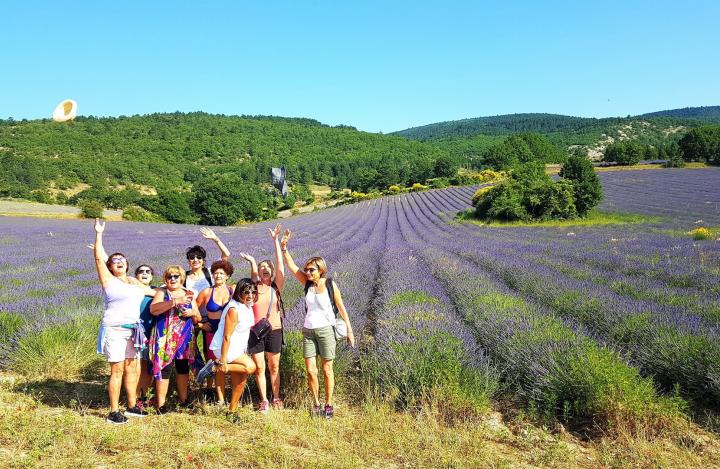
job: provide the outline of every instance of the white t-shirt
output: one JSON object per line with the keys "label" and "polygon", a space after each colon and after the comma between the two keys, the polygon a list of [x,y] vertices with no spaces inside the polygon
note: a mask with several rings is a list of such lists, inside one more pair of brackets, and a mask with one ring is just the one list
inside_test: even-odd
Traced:
{"label": "white t-shirt", "polygon": [[307,329],[315,329],[334,325],[335,320],[335,316],[327,287],[323,293],[317,294],[314,286],[309,288],[305,298],[307,309],[303,327]]}
{"label": "white t-shirt", "polygon": [[113,276],[103,291],[105,306],[105,310],[102,321],[104,327],[120,326],[137,322],[140,317],[140,308],[142,301],[145,296],[143,290],[137,286],[130,284],[124,282],[118,278]]}
{"label": "white t-shirt", "polygon": [[238,316],[238,321],[236,326],[230,337],[230,342],[226,359],[228,364],[247,352],[250,329],[254,324],[254,316],[253,309],[232,299],[223,310],[217,331],[212,339],[209,349],[213,351],[217,357],[220,357],[223,343],[226,315],[230,308],[235,308]]}

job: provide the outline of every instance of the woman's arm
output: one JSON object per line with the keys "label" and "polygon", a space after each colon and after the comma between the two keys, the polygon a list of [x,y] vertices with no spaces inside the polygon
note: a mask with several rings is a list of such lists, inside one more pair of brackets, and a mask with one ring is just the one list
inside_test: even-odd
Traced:
{"label": "woman's arm", "polygon": [[164,313],[177,306],[175,299],[171,297],[170,301],[165,301],[164,297],[165,295],[165,290],[161,288],[157,289],[150,306],[150,312],[153,316],[157,316]]}
{"label": "woman's arm", "polygon": [[130,283],[136,286],[142,290],[145,296],[147,296],[154,297],[156,290],[144,284],[135,278],[133,277],[128,277]]}
{"label": "woman's arm", "polygon": [[228,260],[230,256],[230,252],[224,244],[214,232],[214,230],[204,227],[200,230],[203,237],[210,240],[214,241],[220,251],[222,260]]}
{"label": "woman's arm", "polygon": [[259,277],[258,268],[255,258],[247,253],[241,252],[239,256],[250,264],[250,278],[254,281],[259,281]]}
{"label": "woman's arm", "polygon": [[95,219],[95,223],[94,227],[95,233],[95,242],[93,248],[96,268],[101,286],[106,289],[113,276],[105,263],[107,260],[107,255],[105,252],[102,242],[102,237],[105,227],[105,222],[101,222],[99,219]]}
{"label": "woman's arm", "polygon": [[355,339],[353,331],[350,323],[349,316],[345,308],[341,295],[340,291],[335,282],[333,282],[333,286],[335,303],[338,309],[339,314],[345,323],[347,328],[347,340],[350,345],[354,347],[355,345]]}
{"label": "woman's arm", "polygon": [[229,348],[231,337],[237,324],[238,314],[235,308],[231,306],[226,315],[223,333],[223,341],[221,349],[221,355],[220,359],[221,369],[225,374],[227,371],[227,355]]}
{"label": "woman's arm", "polygon": [[194,299],[190,301],[191,307],[190,309],[186,310],[182,313],[182,317],[191,318],[194,325],[197,325],[201,321],[202,317],[199,311],[196,301]]}
{"label": "woman's arm", "polygon": [[284,272],[285,268],[282,250],[280,243],[281,224],[277,224],[274,230],[269,229],[271,237],[272,237],[275,250],[275,283],[279,291],[282,290],[285,282],[285,276]]}
{"label": "woman's arm", "polygon": [[307,278],[304,274],[295,263],[287,248],[287,244],[291,237],[291,231],[287,228],[280,242],[281,251],[283,255],[283,258],[289,269],[293,274],[296,279],[303,285],[307,282]]}

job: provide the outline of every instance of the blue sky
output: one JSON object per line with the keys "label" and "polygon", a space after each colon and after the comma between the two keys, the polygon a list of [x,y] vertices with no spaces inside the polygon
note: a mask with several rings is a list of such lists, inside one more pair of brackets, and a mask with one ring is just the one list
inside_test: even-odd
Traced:
{"label": "blue sky", "polygon": [[314,1],[162,1],[76,2],[5,0],[0,7],[1,23],[0,118],[32,119],[49,117],[55,105],[66,97],[77,100],[80,115],[111,116],[180,111],[201,111],[231,115],[256,114],[314,118],[330,125],[345,124],[370,132],[388,132],[440,121],[511,113],[544,112],[591,117],[622,116],[688,106],[720,105],[720,1],[532,2]]}

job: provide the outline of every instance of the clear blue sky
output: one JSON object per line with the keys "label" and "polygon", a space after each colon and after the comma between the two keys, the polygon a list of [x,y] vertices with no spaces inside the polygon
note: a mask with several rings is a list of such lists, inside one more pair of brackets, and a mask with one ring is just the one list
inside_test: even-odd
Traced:
{"label": "clear blue sky", "polygon": [[309,117],[331,125],[348,124],[363,130],[388,132],[434,122],[507,113],[544,112],[591,117],[620,116],[688,106],[720,105],[720,1],[526,2],[394,1],[119,1],[115,2],[6,0],[1,3],[0,118],[29,119],[49,117],[55,105],[65,97],[77,100],[80,115],[113,116],[176,111]]}

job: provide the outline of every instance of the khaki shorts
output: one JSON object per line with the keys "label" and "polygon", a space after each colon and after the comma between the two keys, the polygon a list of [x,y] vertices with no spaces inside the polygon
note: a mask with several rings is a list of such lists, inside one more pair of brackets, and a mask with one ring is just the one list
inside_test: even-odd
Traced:
{"label": "khaki shorts", "polygon": [[334,331],[332,326],[321,327],[321,328],[312,329],[302,328],[303,340],[303,348],[304,358],[311,358],[315,357],[319,354],[323,360],[332,360],[335,358],[336,346],[336,341]]}

